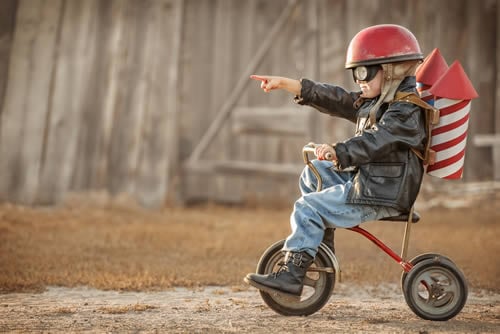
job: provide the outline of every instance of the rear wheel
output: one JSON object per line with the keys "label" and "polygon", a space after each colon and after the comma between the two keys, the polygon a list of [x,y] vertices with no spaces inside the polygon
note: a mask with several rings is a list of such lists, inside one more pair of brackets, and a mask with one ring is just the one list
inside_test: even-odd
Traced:
{"label": "rear wheel", "polygon": [[426,320],[443,321],[451,319],[461,311],[467,299],[468,291],[467,284],[463,274],[454,263],[447,258],[429,258],[421,261],[414,266],[408,274],[405,280],[403,289],[405,300],[412,311],[418,316]]}
{"label": "rear wheel", "polygon": [[[292,297],[277,293],[268,293],[263,291],[259,291],[264,302],[273,310],[281,315],[290,316],[304,316],[312,314],[321,309],[328,301],[334,287],[335,281],[335,270],[333,264],[324,250],[320,248],[312,264],[309,268],[305,278],[303,291],[300,297]],[[284,254],[282,250],[285,241],[281,240],[270,246],[262,255],[257,267],[257,273],[262,274],[269,274],[277,271],[284,261]]]}

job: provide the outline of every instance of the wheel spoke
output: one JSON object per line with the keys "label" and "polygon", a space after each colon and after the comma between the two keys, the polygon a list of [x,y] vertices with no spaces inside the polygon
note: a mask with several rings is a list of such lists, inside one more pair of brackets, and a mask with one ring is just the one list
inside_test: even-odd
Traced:
{"label": "wheel spoke", "polygon": [[442,294],[454,294],[457,292],[457,288],[455,284],[451,283],[447,280],[444,285],[442,280],[439,282],[440,289],[441,287]]}
{"label": "wheel spoke", "polygon": [[452,299],[453,301],[453,294],[442,294],[444,295],[436,296],[436,298],[433,298],[433,302],[432,305],[436,307],[441,307],[448,304]]}
{"label": "wheel spoke", "polygon": [[433,276],[431,272],[424,272],[420,277],[420,282],[426,289],[429,293],[432,286],[435,282],[435,278]]}
{"label": "wheel spoke", "polygon": [[434,303],[436,307],[441,307],[447,304],[454,299],[458,292],[457,290],[458,288],[449,277],[443,276],[442,279],[435,283],[438,290],[435,294],[435,303]]}

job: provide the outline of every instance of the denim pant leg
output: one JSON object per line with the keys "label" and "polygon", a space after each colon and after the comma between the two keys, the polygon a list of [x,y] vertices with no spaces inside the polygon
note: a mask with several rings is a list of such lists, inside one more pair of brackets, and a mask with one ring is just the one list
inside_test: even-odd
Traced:
{"label": "denim pant leg", "polygon": [[313,173],[306,167],[301,176],[300,185],[303,196],[296,201],[290,220],[292,232],[286,241],[283,250],[300,252],[305,251],[314,257],[323,238],[325,228],[347,228],[356,226],[363,222],[378,219],[383,217],[397,214],[397,211],[386,207],[350,204],[346,204],[346,199],[352,184],[353,173],[335,171],[330,162],[313,160],[313,163],[322,177],[323,189],[319,192],[307,190],[315,189],[317,180]]}
{"label": "denim pant leg", "polygon": [[[319,173],[321,177],[322,181],[322,189],[323,189],[339,184],[343,184],[350,180],[354,177],[355,173],[336,170],[332,162],[328,161],[313,160],[312,162],[315,167]],[[318,182],[315,174],[311,170],[307,165],[303,170],[299,182],[299,188],[302,195],[317,191],[317,186]]]}
{"label": "denim pant leg", "polygon": [[[313,163],[322,176],[321,178],[323,182],[322,189],[335,185],[344,183],[350,180],[354,175],[353,173],[340,171],[334,168],[332,162],[315,160]],[[316,175],[312,172],[310,168],[306,166],[300,178],[299,187],[302,195],[317,191],[317,180]],[[324,230],[322,242],[325,243],[335,254],[335,228],[327,228]]]}

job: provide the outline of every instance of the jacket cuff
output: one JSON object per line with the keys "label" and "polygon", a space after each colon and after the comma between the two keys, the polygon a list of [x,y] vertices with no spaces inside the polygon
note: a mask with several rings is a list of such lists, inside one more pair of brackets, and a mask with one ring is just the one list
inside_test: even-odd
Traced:
{"label": "jacket cuff", "polygon": [[346,168],[351,166],[350,158],[348,153],[347,146],[343,143],[336,143],[334,147],[336,153],[338,164],[340,168]]}
{"label": "jacket cuff", "polygon": [[310,95],[314,85],[314,82],[308,79],[302,78],[301,80],[300,78],[301,87],[301,91],[300,95],[296,95],[293,100],[296,103],[302,105],[306,105],[309,103],[310,99]]}

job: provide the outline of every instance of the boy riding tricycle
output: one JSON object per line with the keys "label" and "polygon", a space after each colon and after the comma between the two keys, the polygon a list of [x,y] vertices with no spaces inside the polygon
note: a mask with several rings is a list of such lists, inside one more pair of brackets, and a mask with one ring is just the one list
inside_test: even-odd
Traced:
{"label": "boy riding tricycle", "polygon": [[[356,124],[356,132],[352,138],[332,144],[308,144],[303,149],[305,168],[301,175],[299,184],[302,196],[296,201],[290,219],[292,233],[287,238],[272,245],[264,252],[258,264],[256,273],[248,274],[243,280],[258,289],[267,305],[282,315],[306,315],[314,313],[326,304],[341,271],[329,239],[333,245],[333,232],[335,228],[346,228],[360,233],[372,241],[402,266],[403,272],[401,282],[404,295],[409,306],[420,317],[431,320],[447,320],[459,313],[467,299],[467,286],[463,275],[451,260],[438,254],[427,253],[407,261],[406,254],[411,225],[420,219],[413,209],[424,176],[424,165],[429,163],[429,142],[433,108],[421,100],[416,89],[415,71],[423,58],[418,41],[408,29],[395,25],[377,25],[362,30],[352,40],[347,51],[346,68],[352,70],[353,78],[360,88],[361,92],[349,92],[338,86],[316,82],[306,79],[298,80],[276,76],[256,75],[251,78],[261,81],[261,87],[266,93],[281,88],[293,94],[296,103],[311,106],[324,113],[349,120]],[[406,227],[401,257],[359,225],[372,220],[406,221]],[[309,154],[313,154],[318,158],[310,161]]]}

